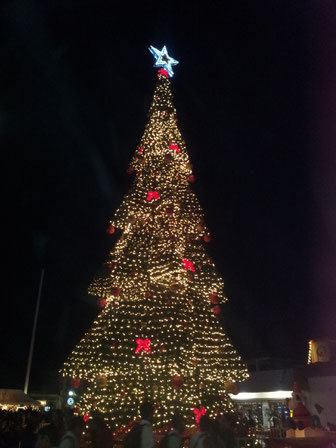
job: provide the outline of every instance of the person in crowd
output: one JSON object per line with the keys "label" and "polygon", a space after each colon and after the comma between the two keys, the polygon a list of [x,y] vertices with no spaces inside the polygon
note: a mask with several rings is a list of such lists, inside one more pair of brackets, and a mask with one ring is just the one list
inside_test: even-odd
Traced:
{"label": "person in crowd", "polygon": [[210,420],[208,416],[207,415],[203,415],[200,420],[199,427],[199,431],[194,434],[191,438],[190,443],[190,448],[208,448],[210,444],[209,438],[208,434],[210,429]]}
{"label": "person in crowd", "polygon": [[103,418],[101,415],[95,415],[92,420],[89,421],[89,437],[91,444],[92,448],[112,448],[113,444],[113,434],[109,427],[105,423]]}
{"label": "person in crowd", "polygon": [[235,439],[233,427],[233,415],[229,413],[227,413],[222,416],[220,420],[220,430],[221,440],[222,440],[225,447],[226,448],[233,448],[236,446],[235,441]]}
{"label": "person in crowd", "polygon": [[65,408],[62,413],[62,418],[63,434],[68,431],[70,430],[70,428],[74,415],[73,409],[69,408]]}
{"label": "person in crowd", "polygon": [[140,414],[141,418],[140,422],[135,423],[127,434],[124,440],[123,448],[132,448],[136,447],[143,448],[154,448],[154,441],[152,425],[153,417],[154,413],[154,409],[152,403],[145,402],[140,405]]}
{"label": "person in crowd", "polygon": [[224,448],[224,443],[221,436],[220,427],[219,423],[217,420],[213,420],[211,419],[209,423],[209,427],[207,441],[205,442],[205,446],[207,446],[215,448]]}
{"label": "person in crowd", "polygon": [[37,432],[39,424],[38,417],[33,415],[28,419],[26,427],[22,434],[20,448],[35,448],[35,446],[37,438]]}
{"label": "person in crowd", "polygon": [[184,423],[183,418],[180,413],[175,413],[172,417],[171,423],[172,429],[166,435],[162,440],[159,447],[166,448],[183,448],[183,442],[182,437],[184,430]]}
{"label": "person in crowd", "polygon": [[60,409],[55,409],[50,412],[50,421],[51,425],[56,429],[58,441],[57,445],[57,447],[60,442],[64,433],[66,432],[64,418],[63,413]]}
{"label": "person in crowd", "polygon": [[52,425],[49,424],[41,428],[38,433],[35,448],[55,448],[57,447],[59,443],[58,434],[56,428]]}
{"label": "person in crowd", "polygon": [[154,441],[152,424],[153,420],[154,411],[153,404],[145,402],[141,404],[140,408],[141,422],[140,420],[141,432],[141,439],[140,448],[154,448]]}
{"label": "person in crowd", "polygon": [[68,429],[65,433],[58,448],[78,448],[82,437],[85,425],[82,417],[72,417],[70,421],[67,422]]}

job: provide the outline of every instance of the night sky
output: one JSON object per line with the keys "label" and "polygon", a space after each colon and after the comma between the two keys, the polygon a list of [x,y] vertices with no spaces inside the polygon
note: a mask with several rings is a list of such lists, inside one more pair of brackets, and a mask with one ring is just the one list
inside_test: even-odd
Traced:
{"label": "night sky", "polygon": [[0,347],[0,387],[23,388],[25,371],[41,267],[46,270],[42,294],[30,388],[56,390],[56,374],[66,356],[98,314],[95,297],[87,295],[87,287],[114,244],[116,237],[105,234],[108,222],[131,184],[126,169],[143,132],[157,75],[148,46],[160,48],[165,44],[170,55],[179,61],[172,84],[180,131],[186,141],[196,178],[194,189],[203,207],[212,236],[209,252],[224,280],[228,304],[224,306],[223,322],[234,344],[245,359],[270,356],[306,361],[308,338],[336,337],[335,298],[336,285],[336,3],[331,1],[297,1],[283,0],[247,2],[210,1],[206,3],[140,2],[135,9],[130,3],[94,0],[2,1],[0,31],[0,124],[3,188],[3,221],[1,342]]}

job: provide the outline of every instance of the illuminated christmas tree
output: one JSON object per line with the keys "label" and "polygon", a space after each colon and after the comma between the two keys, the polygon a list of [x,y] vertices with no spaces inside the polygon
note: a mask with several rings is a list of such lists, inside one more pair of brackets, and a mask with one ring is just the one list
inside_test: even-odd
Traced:
{"label": "illuminated christmas tree", "polygon": [[226,300],[223,295],[223,283],[206,251],[206,245],[210,240],[200,205],[190,186],[194,179],[186,147],[179,130],[171,90],[172,66],[178,62],[169,57],[164,46],[162,51],[149,47],[156,60],[155,66],[162,67],[158,72],[158,79],[149,113],[149,120],[127,173],[134,175],[134,182],[110,224],[109,234],[118,229],[122,232],[101,273],[91,285],[88,291],[97,296],[103,309],[89,330],[73,351],[63,366],[62,375],[71,378],[74,386],[81,392],[75,406],[90,416],[95,410],[105,413],[107,420],[114,420],[117,427],[138,416],[140,403],[148,399],[155,403],[155,422],[160,425],[167,422],[175,410],[198,419],[203,412],[215,416],[219,410],[226,411],[233,409],[228,393],[235,383],[246,379],[247,371],[218,321],[222,305]]}

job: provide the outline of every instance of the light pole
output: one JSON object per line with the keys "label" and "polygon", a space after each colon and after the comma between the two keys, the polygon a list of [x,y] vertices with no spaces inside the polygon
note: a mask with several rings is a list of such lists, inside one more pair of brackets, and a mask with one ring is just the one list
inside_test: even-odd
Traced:
{"label": "light pole", "polygon": [[41,295],[44,276],[45,269],[43,268],[42,267],[41,273],[38,293],[35,312],[33,327],[30,345],[28,361],[24,388],[24,393],[26,394],[28,393],[28,389],[30,374],[32,359],[34,345],[37,322]]}

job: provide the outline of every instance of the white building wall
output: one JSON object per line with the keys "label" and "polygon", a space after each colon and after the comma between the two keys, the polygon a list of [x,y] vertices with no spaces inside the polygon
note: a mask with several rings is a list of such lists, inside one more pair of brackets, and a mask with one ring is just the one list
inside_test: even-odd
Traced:
{"label": "white building wall", "polygon": [[[320,419],[322,426],[325,426],[327,422],[331,423],[336,424],[336,376],[329,376],[325,377],[314,377],[308,378],[309,387],[310,389],[307,395],[307,407],[312,415],[318,415]],[[319,405],[325,409],[319,414],[315,407],[315,403]]]}

